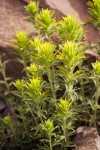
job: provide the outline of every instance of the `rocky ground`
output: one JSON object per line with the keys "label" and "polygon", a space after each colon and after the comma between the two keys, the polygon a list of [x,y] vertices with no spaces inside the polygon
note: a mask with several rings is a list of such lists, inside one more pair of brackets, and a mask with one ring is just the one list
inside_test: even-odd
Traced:
{"label": "rocky ground", "polygon": [[77,130],[77,134],[75,138],[76,148],[72,149],[75,150],[100,150],[100,136],[98,134],[97,130],[95,128],[85,127],[79,127]]}
{"label": "rocky ground", "polygon": [[[16,31],[20,30],[29,31],[27,32],[32,33],[34,32],[34,28],[33,25],[26,21],[26,16],[27,18],[28,14],[24,9],[24,6],[30,1],[28,0],[1,0],[0,5],[0,53],[4,52],[6,54],[6,58],[9,59],[13,59],[13,55],[11,55],[12,48],[11,47],[11,41],[15,36]],[[81,20],[83,22],[87,22],[89,17],[89,15],[87,11],[86,0],[39,0],[40,4],[40,9],[43,8],[49,8],[55,10],[55,15],[58,21],[59,20],[61,19],[63,15],[67,16],[68,14],[72,14],[72,15],[76,14],[77,20]],[[77,130],[77,135],[76,139],[75,139],[77,143],[77,148],[74,150],[100,150],[100,138],[96,130],[91,128],[86,128],[82,127],[81,129]],[[89,42],[94,43],[100,41],[100,37],[97,30],[89,25],[84,28],[87,30],[87,33],[85,37]],[[8,76],[12,76],[14,78],[20,77],[22,67],[17,63],[10,63],[7,68],[9,68],[7,70]],[[9,52],[10,50],[10,54]],[[16,67],[16,71],[15,69]]]}

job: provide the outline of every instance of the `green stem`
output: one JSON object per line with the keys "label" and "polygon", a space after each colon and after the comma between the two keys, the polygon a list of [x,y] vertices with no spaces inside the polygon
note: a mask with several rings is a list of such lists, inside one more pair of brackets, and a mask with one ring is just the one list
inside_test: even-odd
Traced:
{"label": "green stem", "polygon": [[65,150],[66,149],[65,146],[67,140],[66,137],[66,119],[64,118],[62,127],[63,133],[64,138],[65,136],[64,140],[61,145],[61,150]]}
{"label": "green stem", "polygon": [[9,84],[8,84],[5,72],[5,67],[2,63],[1,58],[0,60],[0,64],[2,73],[4,80],[6,88],[9,94]]}
{"label": "green stem", "polygon": [[24,70],[27,76],[27,65],[25,59],[23,59],[23,62]]}
{"label": "green stem", "polygon": [[48,79],[50,83],[51,90],[53,98],[54,98],[55,100],[56,96],[53,83],[52,78],[51,71],[52,70],[48,69]]}
{"label": "green stem", "polygon": [[29,104],[27,102],[27,105],[32,116],[34,121],[35,121],[36,125],[38,125],[38,124],[35,117],[31,108]]}
{"label": "green stem", "polygon": [[96,129],[96,125],[97,115],[97,109],[95,109],[94,112],[94,126]]}
{"label": "green stem", "polygon": [[9,85],[6,78],[5,71],[6,70],[2,69],[2,72],[5,83],[6,87],[9,93]]}
{"label": "green stem", "polygon": [[66,140],[66,120],[64,120],[64,126],[63,124],[64,131],[64,133],[63,131],[65,138],[65,142]]}
{"label": "green stem", "polygon": [[49,138],[49,142],[50,150],[54,150],[52,148],[51,136]]}
{"label": "green stem", "polygon": [[95,96],[94,95],[95,99],[94,114],[94,120],[95,118],[94,123],[94,127],[96,127],[97,118],[97,114],[98,104],[98,100],[100,95],[99,88],[99,79],[96,79],[95,81],[96,85],[96,89]]}
{"label": "green stem", "polygon": [[37,111],[38,117],[39,117],[42,124],[44,123],[42,117],[40,110],[41,110],[40,106],[38,104],[37,108],[38,110]]}
{"label": "green stem", "polygon": [[[95,100],[95,104],[94,108],[95,106],[94,113],[94,120],[95,118],[94,122],[94,126],[96,129],[97,116],[97,112],[98,106],[97,108],[98,105],[99,93],[97,92]],[[98,86],[98,88],[99,88],[99,87]]]}
{"label": "green stem", "polygon": [[71,82],[68,83],[67,81],[65,86],[66,88],[65,95],[66,93],[65,97],[66,95],[68,100],[69,99],[73,96],[72,90],[73,92],[73,86]]}
{"label": "green stem", "polygon": [[22,115],[23,124],[27,134],[29,137],[29,133],[26,125],[25,122],[25,120],[24,120]]}

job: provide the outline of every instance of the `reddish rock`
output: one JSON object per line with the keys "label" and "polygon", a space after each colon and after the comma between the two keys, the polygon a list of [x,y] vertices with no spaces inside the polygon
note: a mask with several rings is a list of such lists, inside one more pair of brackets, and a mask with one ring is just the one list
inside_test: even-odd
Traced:
{"label": "reddish rock", "polygon": [[77,130],[77,134],[75,140],[76,146],[77,147],[72,150],[100,150],[100,136],[98,134],[97,130],[95,128],[87,127],[79,127]]}
{"label": "reddish rock", "polygon": [[16,31],[21,30],[23,30],[29,32],[33,32],[34,29],[32,24],[27,21],[26,20],[27,15],[28,15],[24,8],[25,3],[19,0],[16,1],[12,0],[2,0],[0,3],[0,25],[1,23],[0,28],[0,46],[8,45],[11,39],[15,37]]}

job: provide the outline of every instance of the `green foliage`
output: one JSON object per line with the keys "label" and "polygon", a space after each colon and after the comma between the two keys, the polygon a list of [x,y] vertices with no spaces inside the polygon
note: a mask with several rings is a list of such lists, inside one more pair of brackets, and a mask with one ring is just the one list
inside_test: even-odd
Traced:
{"label": "green foliage", "polygon": [[50,135],[51,137],[54,129],[54,127],[53,122],[49,120],[48,120],[46,121],[45,122],[43,126],[42,124],[42,129],[45,130],[46,134],[47,132],[48,138]]}
{"label": "green foliage", "polygon": [[96,75],[98,75],[96,76],[100,75],[100,62],[98,61],[95,62],[97,63],[92,63],[92,66],[94,70],[95,74]]}
{"label": "green foliage", "polygon": [[27,67],[27,69],[32,76],[33,74],[34,78],[36,75],[36,77],[40,75],[40,70],[39,72],[38,64],[37,66],[34,62],[33,64],[29,64],[31,65]]}
{"label": "green foliage", "polygon": [[84,57],[83,47],[81,45],[77,44],[76,44],[73,42],[68,42],[64,44],[61,48],[62,48],[62,52],[61,52],[59,57],[64,63],[67,68],[71,68],[69,67],[73,68],[74,65],[74,68],[78,65],[85,56]]}
{"label": "green foliage", "polygon": [[67,116],[71,115],[71,112],[69,111],[70,107],[72,104],[72,102],[70,101],[61,99],[59,103],[58,103],[56,107],[57,111],[56,117],[58,117],[60,122],[62,122],[66,117],[68,120],[69,117]]}
{"label": "green foliage", "polygon": [[93,96],[92,101],[89,102],[91,106],[93,115],[92,116],[90,122],[92,124],[96,127],[97,126],[98,112],[100,108],[99,104],[100,90],[100,62],[98,61],[94,62],[96,63],[92,63],[93,71],[93,73],[91,77],[93,80],[96,88]]}
{"label": "green foliage", "polygon": [[30,14],[30,16],[31,14],[30,19],[34,24],[38,32],[39,35],[41,32],[45,34],[45,38],[46,38],[48,39],[51,34],[55,31],[56,21],[54,17],[54,15],[53,11],[46,9],[44,10],[43,8],[40,12],[39,14],[39,12],[38,3],[34,2],[30,2],[25,8]]}
{"label": "green foliage", "polygon": [[52,33],[55,31],[56,21],[54,17],[53,19],[53,14],[54,16],[53,11],[46,9],[47,10],[42,9],[42,11],[40,13],[39,15],[38,13],[37,20],[39,28],[43,30],[46,34],[46,36],[52,35],[50,34]]}
{"label": "green foliage", "polygon": [[15,52],[19,55],[21,59],[17,58],[17,62],[18,60],[22,65],[23,63],[25,73],[26,71],[26,67],[28,62],[30,62],[30,53],[28,49],[29,47],[30,41],[28,37],[28,33],[23,31],[18,31],[16,34],[16,39],[12,40],[12,42],[16,45]]}
{"label": "green foliage", "polygon": [[16,34],[16,40],[13,40],[13,41],[18,47],[19,48],[20,48],[22,52],[19,51],[20,54],[19,55],[23,54],[23,52],[22,54],[23,50],[27,48],[29,44],[28,34],[26,32],[20,31],[19,33],[19,30]]}
{"label": "green foliage", "polygon": [[93,0],[93,2],[90,1],[86,4],[88,4],[89,8],[88,7],[89,13],[93,16],[90,18],[90,22],[99,29],[100,29],[100,1],[98,0]]}
{"label": "green foliage", "polygon": [[47,134],[49,146],[50,148],[50,150],[52,150],[52,143],[51,139],[54,134],[53,131],[55,129],[52,121],[49,120],[45,121],[45,122],[42,126],[42,128],[45,132]]}
{"label": "green foliage", "polygon": [[59,52],[58,58],[63,62],[64,66],[59,66],[60,71],[60,75],[64,80],[66,84],[65,85],[66,89],[65,92],[64,97],[67,97],[69,99],[71,96],[71,99],[75,100],[77,97],[74,89],[73,88],[78,79],[82,74],[82,73],[81,69],[79,69],[75,70],[76,67],[81,64],[82,60],[85,58],[83,50],[83,46],[78,44],[76,44],[73,42],[68,42],[64,44],[61,48],[62,50],[60,54]]}
{"label": "green foliage", "polygon": [[72,146],[70,145],[70,141],[69,139],[70,135],[74,133],[75,132],[73,127],[72,124],[73,124],[75,119],[74,117],[75,113],[73,109],[72,107],[71,109],[72,103],[72,101],[68,100],[64,99],[66,100],[60,99],[60,101],[56,106],[56,111],[57,111],[55,115],[59,125],[60,126],[62,130],[63,140],[62,145],[62,149],[65,147]]}
{"label": "green foliage", "polygon": [[41,43],[39,47],[38,52],[36,57],[38,57],[36,59],[39,63],[40,61],[41,67],[42,65],[44,69],[49,68],[50,68],[50,65],[51,67],[53,60],[54,62],[55,57],[54,53],[55,47],[56,46],[51,43],[43,42],[45,43]]}
{"label": "green foliage", "polygon": [[75,16],[73,17],[70,15],[66,16],[68,17],[63,17],[63,21],[62,19],[59,23],[58,32],[62,40],[74,41],[78,42],[81,41],[85,33],[82,27],[83,23],[79,22],[81,21],[76,21],[76,17]]}
{"label": "green foliage", "polygon": [[35,20],[35,18],[39,10],[39,6],[38,8],[39,3],[37,3],[33,1],[34,2],[30,1],[30,2],[26,7],[25,5],[25,9],[29,12],[32,19],[33,20]]}
{"label": "green foliage", "polygon": [[[11,149],[32,150],[30,149],[39,150],[64,150],[73,146],[72,140],[72,136],[75,132],[76,127],[82,123],[88,125],[97,127],[97,123],[100,119],[98,115],[100,112],[99,100],[100,94],[100,61],[95,61],[97,62],[91,64],[92,69],[85,65],[84,64],[85,57],[84,52],[86,48],[87,44],[83,41],[83,37],[85,32],[82,27],[83,23],[76,21],[76,18],[69,15],[68,17],[64,17],[61,21],[57,23],[54,17],[54,13],[50,10],[46,9],[47,10],[42,9],[39,13],[38,3],[34,2],[30,2],[25,8],[31,14],[30,18],[34,25],[36,29],[36,36],[30,38],[29,34],[23,31],[19,31],[16,33],[16,37],[13,41],[15,50],[18,56],[17,61],[23,65],[23,70],[25,74],[21,79],[14,80],[13,87],[6,77],[6,72],[5,72],[7,61],[2,62],[2,57],[0,57],[0,71],[4,80],[2,82],[8,92],[8,90],[12,90],[12,97],[9,97],[10,91],[5,97],[13,99],[13,103],[17,113],[14,117],[9,116],[9,114],[3,118],[0,119],[0,149]],[[54,31],[61,40],[56,44],[51,37]],[[7,133],[4,131],[7,130]]]}

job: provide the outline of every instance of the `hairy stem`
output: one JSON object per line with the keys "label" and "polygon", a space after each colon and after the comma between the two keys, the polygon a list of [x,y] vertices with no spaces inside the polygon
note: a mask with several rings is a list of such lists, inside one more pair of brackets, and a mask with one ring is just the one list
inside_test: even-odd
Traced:
{"label": "hairy stem", "polygon": [[54,150],[52,148],[51,136],[49,138],[49,142],[50,150]]}
{"label": "hairy stem", "polygon": [[36,125],[38,125],[37,121],[35,117],[31,108],[29,104],[27,102],[27,105],[32,116],[34,121],[35,121]]}
{"label": "hairy stem", "polygon": [[48,74],[48,79],[50,83],[51,90],[53,98],[55,99],[56,97],[55,91],[52,79],[51,71],[52,70],[48,69],[48,73],[47,76]]}
{"label": "hairy stem", "polygon": [[7,78],[5,72],[5,65],[2,64],[2,60],[0,59],[1,72],[2,72],[3,77],[6,88],[9,94],[9,85],[7,81]]}

